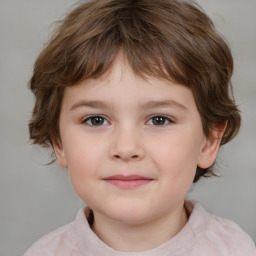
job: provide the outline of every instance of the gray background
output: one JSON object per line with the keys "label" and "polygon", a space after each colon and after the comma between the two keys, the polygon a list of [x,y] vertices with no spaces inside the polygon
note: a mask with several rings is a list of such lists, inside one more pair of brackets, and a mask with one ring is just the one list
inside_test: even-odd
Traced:
{"label": "gray background", "polygon": [[[33,105],[33,97],[27,88],[27,83],[31,74],[34,60],[48,38],[52,23],[67,13],[75,2],[71,0],[0,0],[0,118],[0,201],[1,205],[0,216],[0,256],[19,256],[37,239],[48,232],[72,220],[83,203],[73,191],[66,170],[62,170],[55,164],[49,166],[43,165],[49,161],[49,152],[38,147],[29,145],[27,125]],[[217,27],[229,42],[234,55],[235,69],[233,80],[236,98],[242,111],[243,122],[239,136],[221,149],[217,167],[221,169],[221,177],[204,180],[192,187],[188,197],[199,200],[209,210],[221,216],[229,218],[236,222],[256,240],[256,185],[256,137],[255,133],[256,117],[255,113],[256,105],[256,88],[255,84],[256,62],[256,20],[255,16],[256,0],[201,0],[198,1],[214,21]]]}

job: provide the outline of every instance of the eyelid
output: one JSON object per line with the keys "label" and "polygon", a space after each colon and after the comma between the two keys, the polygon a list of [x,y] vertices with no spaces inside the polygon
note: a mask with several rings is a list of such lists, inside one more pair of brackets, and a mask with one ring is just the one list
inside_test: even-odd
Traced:
{"label": "eyelid", "polygon": [[[108,122],[109,125],[110,123],[107,118],[103,115],[99,114],[92,114],[94,115],[86,116],[86,117],[82,119],[81,123],[86,125],[88,126],[97,127],[97,125],[88,124],[87,121],[93,118],[99,117],[103,119]],[[98,125],[98,127],[106,126],[106,124],[101,124],[103,125]]]}
{"label": "eyelid", "polygon": [[166,115],[160,114],[157,114],[150,116],[147,120],[146,124],[155,117],[160,117],[165,118],[168,122],[168,124],[158,125],[151,124],[149,125],[155,126],[159,126],[161,127],[166,126],[170,124],[175,123],[174,119],[171,117]]}
{"label": "eyelid", "polygon": [[[89,126],[96,127],[98,126],[99,127],[105,126],[111,123],[110,122],[108,119],[108,118],[101,114],[93,114],[88,116],[87,116],[82,119],[81,123]],[[146,124],[148,124],[150,120],[151,120],[155,117],[160,117],[165,119],[169,122],[167,124],[157,125],[151,124],[149,125],[156,126],[166,126],[170,124],[175,123],[174,118],[171,117],[167,115],[161,114],[156,114],[149,116],[147,119]],[[91,119],[96,117],[100,117],[100,118],[104,119],[104,123],[99,125],[88,124],[87,122]],[[106,120],[107,122],[107,124],[103,124],[105,123]]]}

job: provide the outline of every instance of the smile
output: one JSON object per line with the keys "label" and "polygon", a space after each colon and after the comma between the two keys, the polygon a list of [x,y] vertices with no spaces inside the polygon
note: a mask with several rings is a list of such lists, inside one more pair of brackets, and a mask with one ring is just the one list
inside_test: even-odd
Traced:
{"label": "smile", "polygon": [[131,189],[135,188],[140,187],[149,183],[153,180],[153,179],[137,175],[127,175],[129,176],[121,175],[115,175],[106,178],[103,180],[119,188],[124,189]]}

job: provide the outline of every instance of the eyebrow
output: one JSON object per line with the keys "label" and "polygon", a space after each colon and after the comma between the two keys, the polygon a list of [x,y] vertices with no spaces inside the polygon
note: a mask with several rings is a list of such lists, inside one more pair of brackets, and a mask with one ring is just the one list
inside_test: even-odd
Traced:
{"label": "eyebrow", "polygon": [[82,107],[99,108],[106,108],[110,109],[114,107],[111,104],[104,102],[96,100],[89,101],[85,100],[82,100],[78,102],[71,106],[73,107],[70,108],[70,112],[71,111],[77,108]]}
{"label": "eyebrow", "polygon": [[169,107],[178,108],[186,111],[189,109],[186,106],[174,100],[165,100],[163,101],[150,101],[140,104],[140,108],[144,109],[148,109],[160,107]]}
{"label": "eyebrow", "polygon": [[[160,107],[171,107],[180,109],[186,111],[189,109],[184,105],[174,100],[170,100],[156,101],[152,100],[144,103],[139,104],[139,107],[143,109],[150,109]],[[114,108],[112,104],[111,103],[95,100],[90,101],[84,100],[82,100],[71,106],[70,111],[82,107],[88,107],[98,109],[96,108],[107,109],[112,109]]]}

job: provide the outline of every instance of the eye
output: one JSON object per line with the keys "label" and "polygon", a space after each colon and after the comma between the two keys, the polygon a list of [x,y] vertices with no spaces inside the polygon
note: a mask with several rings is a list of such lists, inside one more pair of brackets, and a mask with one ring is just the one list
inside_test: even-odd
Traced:
{"label": "eye", "polygon": [[171,123],[173,123],[173,122],[169,117],[158,115],[160,116],[157,116],[151,117],[147,123],[147,124],[157,126],[163,126],[167,125]]}
{"label": "eye", "polygon": [[93,115],[95,116],[91,116],[85,119],[85,121],[84,119],[82,123],[84,123],[90,126],[103,126],[109,124],[109,122],[103,117],[99,115]]}

